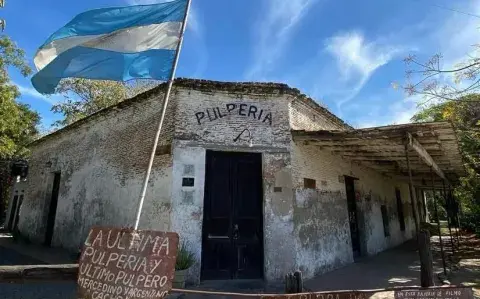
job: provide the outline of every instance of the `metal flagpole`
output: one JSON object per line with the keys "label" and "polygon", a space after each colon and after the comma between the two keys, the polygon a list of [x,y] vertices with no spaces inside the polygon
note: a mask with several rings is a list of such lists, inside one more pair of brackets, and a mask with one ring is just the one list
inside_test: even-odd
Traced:
{"label": "metal flagpole", "polygon": [[150,157],[148,166],[143,183],[142,190],[137,210],[134,228],[137,231],[140,219],[149,179],[151,172],[158,143],[160,135],[162,129],[170,94],[175,76],[177,66],[180,52],[186,27],[189,11],[191,3],[191,0],[187,0],[187,4],[185,14],[184,21],[182,24],[179,40],[176,51],[173,63],[171,74],[167,84],[167,88],[165,93],[163,102],[162,107],[162,112],[160,120],[157,129]]}

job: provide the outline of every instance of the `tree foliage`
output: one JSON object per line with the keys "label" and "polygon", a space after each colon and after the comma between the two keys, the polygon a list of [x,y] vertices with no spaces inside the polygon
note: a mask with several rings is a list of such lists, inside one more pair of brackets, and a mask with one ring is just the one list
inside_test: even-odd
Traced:
{"label": "tree foliage", "polygon": [[51,108],[53,112],[63,114],[64,118],[53,125],[59,127],[65,126],[105,108],[120,102],[139,93],[154,87],[156,85],[156,81],[147,80],[135,81],[129,83],[101,80],[92,80],[80,78],[69,78],[61,80],[55,92],[64,96],[64,100]]}
{"label": "tree foliage", "polygon": [[25,155],[26,152],[25,145],[34,139],[38,132],[36,127],[39,122],[40,118],[38,114],[30,109],[28,105],[18,103],[16,100],[20,95],[17,87],[11,83],[8,73],[9,68],[13,67],[17,69],[25,76],[30,74],[31,70],[24,58],[24,52],[15,45],[6,35],[0,36],[0,159],[3,160]]}
{"label": "tree foliage", "polygon": [[415,115],[412,120],[417,122],[426,121],[451,121],[455,127],[459,141],[460,149],[464,158],[467,175],[460,180],[460,185],[455,188],[455,194],[462,204],[463,212],[463,224],[468,228],[476,231],[480,233],[480,131],[479,127],[480,111],[480,94],[472,94],[461,97],[456,101],[444,101],[438,104],[433,104],[426,107]]}
{"label": "tree foliage", "polygon": [[9,171],[10,162],[16,159],[24,158],[27,154],[27,150],[26,145],[35,139],[38,133],[37,128],[40,118],[38,114],[30,109],[28,105],[22,104],[16,101],[20,94],[18,88],[12,84],[9,75],[9,71],[13,68],[18,70],[22,75],[27,76],[32,72],[24,57],[24,51],[18,47],[8,36],[2,35],[0,37],[0,219],[2,219],[9,188],[7,182]]}

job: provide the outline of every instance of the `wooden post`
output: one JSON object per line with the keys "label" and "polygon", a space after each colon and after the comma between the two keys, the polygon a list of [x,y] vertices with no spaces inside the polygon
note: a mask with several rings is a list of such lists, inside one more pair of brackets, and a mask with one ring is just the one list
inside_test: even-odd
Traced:
{"label": "wooden post", "polygon": [[300,271],[296,271],[294,274],[294,275],[296,282],[297,288],[296,292],[299,293],[303,293],[303,282],[302,273]]}
{"label": "wooden post", "polygon": [[293,294],[302,293],[303,291],[303,281],[302,274],[300,271],[296,271],[293,273],[288,273],[285,277],[285,293],[288,294]]}
{"label": "wooden post", "polygon": [[440,224],[438,212],[437,203],[435,195],[435,186],[434,181],[433,170],[431,167],[431,173],[432,189],[434,204],[434,210],[436,215],[437,221],[437,226],[438,230],[439,238],[441,253],[443,268],[445,276],[447,276],[446,264],[444,251],[443,246],[443,242],[442,237]]}
{"label": "wooden post", "polygon": [[453,239],[451,227],[451,204],[449,196],[448,198],[447,196],[445,184],[445,181],[443,181],[443,196],[446,204],[447,210],[446,208],[447,214],[447,221],[450,237],[450,241],[452,249],[452,255],[456,254],[455,253],[455,251]]}
{"label": "wooden post", "polygon": [[409,151],[409,147],[406,143],[405,148],[405,153],[407,166],[409,178],[409,191],[412,209],[412,212],[415,224],[415,231],[418,237],[419,229],[418,219],[417,215],[415,202],[415,198],[412,175],[410,166]]}
{"label": "wooden post", "polygon": [[430,234],[428,230],[422,229],[419,234],[418,238],[419,246],[419,250],[421,269],[421,287],[429,287],[434,285],[433,261],[430,246]]}
{"label": "wooden post", "polygon": [[285,293],[288,294],[292,294],[296,292],[296,281],[292,273],[287,273],[285,276]]}
{"label": "wooden post", "polygon": [[458,215],[459,209],[459,204],[455,198],[450,186],[449,185],[449,190],[452,201],[453,210],[452,212],[452,216],[456,221],[456,234],[457,244],[457,248],[460,248],[460,239],[459,235],[460,227],[460,223]]}

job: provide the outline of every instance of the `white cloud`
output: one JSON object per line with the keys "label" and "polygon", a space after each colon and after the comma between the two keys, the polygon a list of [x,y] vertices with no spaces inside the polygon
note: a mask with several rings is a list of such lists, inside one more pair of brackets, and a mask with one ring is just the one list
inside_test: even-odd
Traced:
{"label": "white cloud", "polygon": [[[436,52],[432,53],[440,52],[444,58],[444,65],[450,67],[465,59],[474,49],[472,46],[476,44],[480,43],[480,19],[468,15],[447,11],[449,17],[439,24],[435,22],[434,26],[438,26],[432,35],[432,41],[439,46]],[[466,1],[462,3],[462,11],[466,11],[472,14],[480,15],[480,1]]]}
{"label": "white cloud", "polygon": [[209,56],[205,41],[205,28],[201,12],[196,3],[198,2],[192,2],[188,18],[187,25],[187,30],[191,30],[195,39],[195,46],[197,58],[197,66],[193,72],[192,77],[201,77],[207,66]]}
{"label": "white cloud", "polygon": [[[480,19],[455,12],[439,10],[435,11],[434,18],[422,21],[429,24],[430,28],[428,36],[412,33],[411,36],[421,36],[421,39],[413,39],[413,42],[417,44],[417,54],[427,57],[438,53],[443,55],[443,68],[448,69],[452,68],[457,64],[468,59],[468,55],[474,51],[473,45],[480,43]],[[380,125],[408,123],[411,122],[411,117],[425,106],[425,99],[420,95],[416,95],[406,98],[400,99],[390,104],[384,114],[388,116],[381,119]],[[480,14],[480,2],[476,1],[463,1],[461,6],[463,11],[467,11],[473,14]],[[453,84],[452,76],[446,75],[439,78],[443,82]],[[433,99],[426,104],[432,104],[440,102],[438,99]],[[442,19],[442,22],[438,22],[439,16],[449,16]]]}
{"label": "white cloud", "polygon": [[263,79],[273,67],[275,62],[281,57],[296,27],[307,12],[318,0],[291,0],[285,1],[271,0],[267,0],[265,12],[261,14],[261,20],[254,28],[254,56],[253,63],[246,73],[247,80],[256,80]]}
{"label": "white cloud", "polygon": [[[373,90],[367,93],[360,98],[358,94],[366,85],[372,76],[382,67],[394,59],[400,59],[410,52],[418,55],[422,59],[438,53],[442,54],[445,67],[449,67],[465,59],[473,49],[472,45],[480,43],[480,19],[473,17],[432,7],[422,20],[418,23],[404,25],[400,28],[384,28],[385,33],[369,38],[360,31],[351,31],[337,34],[326,40],[324,51],[305,65],[305,73],[300,76],[304,82],[308,80],[313,88],[313,93],[318,97],[333,101],[337,104],[337,111],[340,116],[348,115],[347,120],[357,127],[369,127],[392,124],[409,123],[412,116],[421,109],[418,105],[426,101],[420,96],[406,97],[402,90],[394,90],[389,86],[372,86]],[[480,16],[480,2],[471,0],[459,0],[454,7]],[[398,77],[398,82],[404,82],[404,69],[399,68],[396,75],[391,73],[386,75]],[[335,58],[333,63],[325,59],[325,52]],[[447,76],[443,76],[443,80],[452,80]],[[381,28],[385,24],[378,24]],[[377,98],[382,100],[374,100],[373,97]]]}
{"label": "white cloud", "polygon": [[411,119],[414,114],[419,110],[416,104],[405,100],[401,100],[383,108],[384,108],[372,114],[364,115],[358,112],[356,118],[353,122],[355,128],[365,128],[381,126],[396,124],[402,124],[411,123]]}
{"label": "white cloud", "polygon": [[[432,13],[426,17],[422,22],[426,28],[423,34],[420,31],[411,33],[409,37],[417,44],[418,51],[415,52],[418,61],[425,62],[435,54],[441,54],[440,69],[448,70],[455,69],[459,63],[468,61],[472,57],[478,57],[480,53],[474,46],[480,44],[480,19],[472,16],[436,7],[433,7]],[[475,81],[467,80],[460,82],[455,82],[455,73],[444,73],[431,78],[437,80],[440,85],[449,85],[459,89],[465,88],[470,85]],[[480,14],[480,1],[460,0],[448,7],[455,8],[473,14]],[[421,81],[425,76],[421,73],[411,75],[409,82],[413,84]],[[406,68],[418,71],[423,69],[413,64]],[[425,83],[430,83],[428,79]],[[419,90],[423,87],[419,85]]]}
{"label": "white cloud", "polygon": [[196,6],[192,2],[190,9],[187,24],[188,29],[193,30],[191,31],[198,35],[203,35],[203,27],[201,21],[200,23],[198,12]]}
{"label": "white cloud", "polygon": [[337,71],[341,76],[341,80],[347,88],[342,88],[342,98],[336,102],[339,108],[345,103],[354,98],[362,89],[376,70],[390,61],[396,55],[400,52],[399,48],[388,45],[384,45],[374,41],[366,41],[364,35],[356,30],[351,32],[341,33],[326,40],[325,50],[335,58],[336,62]]}
{"label": "white cloud", "polygon": [[409,100],[403,100],[392,104],[389,108],[389,115],[391,115],[391,119],[390,119],[384,124],[400,124],[411,123],[411,119],[413,116],[419,109],[416,103]]}
{"label": "white cloud", "polygon": [[17,84],[15,84],[22,96],[23,95],[24,95],[32,97],[43,101],[51,105],[55,105],[56,104],[60,101],[60,97],[55,95],[49,96],[48,96],[41,94],[31,87],[28,87]]}

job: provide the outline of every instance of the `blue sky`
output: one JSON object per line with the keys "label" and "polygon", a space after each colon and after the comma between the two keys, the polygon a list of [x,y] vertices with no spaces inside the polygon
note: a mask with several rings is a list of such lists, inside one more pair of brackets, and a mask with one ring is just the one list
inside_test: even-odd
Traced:
{"label": "blue sky", "polygon": [[[407,122],[417,109],[418,97],[406,97],[403,91],[392,89],[392,82],[402,83],[405,79],[405,66],[402,60],[409,54],[414,54],[421,58],[426,58],[436,53],[442,53],[445,65],[451,65],[461,60],[473,50],[472,45],[480,42],[480,19],[439,7],[444,7],[480,15],[480,1],[468,0],[406,0],[402,1],[382,0],[348,1],[318,0],[192,0],[192,9],[176,76],[228,81],[271,81],[287,83],[310,96],[355,127],[364,127]],[[93,8],[157,2],[150,0],[92,0],[76,1],[44,0],[35,1],[7,1],[6,7],[1,10],[1,16],[6,19],[8,25],[5,33],[12,37],[26,52],[31,65],[36,50],[52,33],[79,13]],[[41,114],[45,128],[61,116],[50,112],[51,104],[61,100],[59,96],[45,97],[37,93],[32,87],[29,80],[14,72],[11,77],[22,93],[21,101],[29,104]]]}

